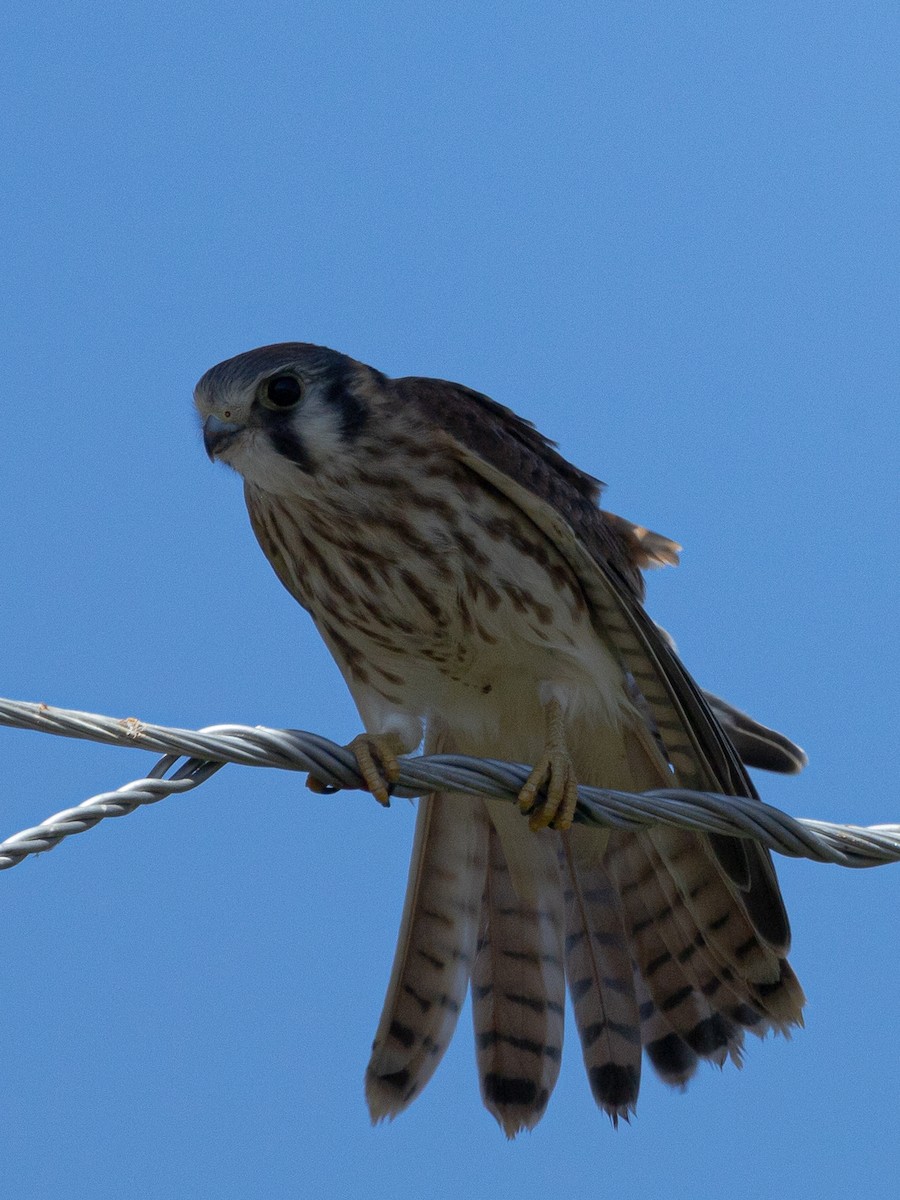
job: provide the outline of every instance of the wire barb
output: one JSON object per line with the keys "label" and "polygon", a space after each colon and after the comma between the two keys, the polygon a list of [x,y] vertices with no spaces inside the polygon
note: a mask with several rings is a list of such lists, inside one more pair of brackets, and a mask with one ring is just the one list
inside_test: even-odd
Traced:
{"label": "wire barb", "polygon": [[[15,866],[29,856],[52,849],[68,836],[88,830],[105,818],[122,816],[174,794],[182,794],[202,784],[227,763],[307,772],[336,789],[364,789],[353,752],[319,735],[301,731],[230,725],[213,726],[197,731],[146,724],[132,717],[120,719],[28,702],[0,699],[0,725],[156,752],[164,755],[146,776],[90,798],[0,842],[0,870]],[[863,827],[794,818],[758,800],[671,788],[638,794],[581,786],[575,822],[635,830],[655,824],[754,838],[780,854],[859,868],[900,861],[900,824]],[[528,766],[456,755],[400,758],[400,777],[393,794],[410,797],[439,790],[515,801],[531,770]]]}

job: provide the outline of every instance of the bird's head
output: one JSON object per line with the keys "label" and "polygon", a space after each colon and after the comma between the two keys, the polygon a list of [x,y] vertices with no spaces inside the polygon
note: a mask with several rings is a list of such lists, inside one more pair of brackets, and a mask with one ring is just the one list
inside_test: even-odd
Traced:
{"label": "bird's head", "polygon": [[303,489],[303,480],[327,473],[345,463],[369,432],[374,408],[384,401],[387,379],[371,368],[330,349],[306,343],[284,343],[258,348],[221,362],[206,372],[195,387],[195,403],[203,423],[204,444],[210,458],[226,462],[248,481],[269,492],[295,492]]}

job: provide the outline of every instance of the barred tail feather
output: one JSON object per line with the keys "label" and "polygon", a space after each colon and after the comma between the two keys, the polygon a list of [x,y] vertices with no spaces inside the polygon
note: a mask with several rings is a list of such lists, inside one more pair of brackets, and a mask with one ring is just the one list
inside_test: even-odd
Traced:
{"label": "barred tail feather", "polygon": [[[657,866],[660,880],[670,877],[676,888],[679,907],[687,908],[690,918],[722,961],[730,963],[741,977],[767,983],[778,978],[778,962],[787,950],[787,943],[773,941],[766,928],[780,924],[771,914],[785,912],[772,865],[760,846],[733,838],[715,837],[659,826],[640,835],[640,842]],[[660,758],[658,746],[647,726],[641,721],[626,729],[626,744],[630,761],[635,769],[635,788],[660,786],[659,781],[642,784],[639,772],[643,761],[645,779],[649,767],[663,768],[663,787],[671,783],[671,776]],[[739,874],[744,876],[743,887],[735,881]]]}
{"label": "barred tail feather", "polygon": [[[804,997],[792,971],[747,910],[745,895],[732,882],[707,838],[685,831],[657,827],[640,834],[611,834],[605,861],[620,894],[636,969],[641,978],[643,1037],[651,1061],[665,1079],[680,1087],[697,1066],[691,1055],[723,1064],[729,1057],[739,1066],[745,1030],[761,1036],[770,1030],[785,1032],[800,1021]],[[654,769],[659,769],[658,747],[646,727],[629,726],[625,731],[627,753],[636,789],[651,786]],[[748,866],[752,884],[764,895],[771,882],[755,874],[756,860],[750,856]],[[771,884],[781,905],[773,875]]]}
{"label": "barred tail feather", "polygon": [[532,899],[520,899],[514,889],[500,836],[494,826],[490,827],[488,868],[479,938],[472,979],[473,1015],[477,1058],[483,1101],[509,1138],[535,1125],[542,1115],[557,1080],[562,1050],[565,992],[563,961],[563,914],[554,834],[539,835],[524,829],[533,860]]}
{"label": "barred tail feather", "polygon": [[436,794],[420,800],[406,902],[391,978],[366,1075],[366,1097],[373,1122],[396,1116],[416,1097],[433,1074],[452,1036],[464,1000],[475,954],[480,910],[487,863],[488,825],[482,800]]}
{"label": "barred tail feather", "polygon": [[771,1030],[786,1033],[792,1025],[801,1023],[803,995],[786,961],[767,963],[764,980],[758,980],[760,945],[755,938],[753,927],[721,879],[721,872],[702,840],[685,833],[683,845],[666,847],[666,854],[659,854],[657,836],[612,834],[607,859],[621,895],[638,972],[647,995],[642,1007],[643,1035],[650,1060],[664,1080],[680,1087],[695,1069],[685,1049],[721,1065],[729,1057],[739,1066],[745,1030],[761,1037]]}
{"label": "barred tail feather", "polygon": [[641,1039],[648,1058],[661,1079],[670,1086],[684,1090],[688,1081],[696,1071],[699,1060],[698,1056],[679,1035],[674,1032],[670,1024],[659,1011],[651,997],[639,968],[635,965],[634,971],[635,993],[638,1001],[641,1024]]}
{"label": "barred tail feather", "polygon": [[566,972],[588,1077],[594,1098],[616,1125],[620,1117],[627,1120],[636,1106],[640,1080],[641,1056],[640,1016],[635,992],[631,959],[617,894],[605,870],[596,862],[596,832],[575,827],[561,838],[560,861],[565,882],[566,948]]}
{"label": "barred tail feather", "polygon": [[[652,850],[641,835],[613,834],[610,840],[609,863],[617,879],[637,972],[657,1017],[652,1038],[655,1042],[672,1034],[697,1056],[722,1065],[730,1057],[739,1063],[742,1040],[742,1032],[714,1006],[705,990],[706,979],[699,970],[700,936],[696,928],[687,929],[678,921],[679,907],[673,896],[671,882],[657,869]],[[679,1050],[680,1059],[688,1058]]]}
{"label": "barred tail feather", "polygon": [[759,935],[742,902],[741,895],[727,882],[719,865],[707,848],[707,839],[685,831],[658,828],[641,835],[647,844],[648,851],[659,862],[658,876],[667,890],[682,928],[702,937],[701,949],[712,959],[728,969],[730,976],[754,984],[776,983],[780,976],[780,958]]}
{"label": "barred tail feather", "polygon": [[765,984],[751,984],[750,989],[752,1002],[765,1013],[768,1027],[788,1038],[791,1028],[804,1026],[802,1010],[806,1002],[806,997],[796,975],[785,958],[779,961],[779,975],[776,981]]}

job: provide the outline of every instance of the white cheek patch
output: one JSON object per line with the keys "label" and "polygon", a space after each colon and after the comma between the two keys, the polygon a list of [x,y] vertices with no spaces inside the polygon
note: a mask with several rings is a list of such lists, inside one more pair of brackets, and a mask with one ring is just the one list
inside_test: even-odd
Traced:
{"label": "white cheek patch", "polygon": [[268,493],[278,495],[297,495],[299,478],[303,474],[297,464],[278,453],[263,430],[247,430],[237,443],[222,456],[244,479]]}
{"label": "white cheek patch", "polygon": [[346,448],[341,431],[341,414],[334,404],[326,403],[321,396],[311,391],[300,406],[292,423],[301,439],[312,463],[317,467],[326,467],[346,454]]}

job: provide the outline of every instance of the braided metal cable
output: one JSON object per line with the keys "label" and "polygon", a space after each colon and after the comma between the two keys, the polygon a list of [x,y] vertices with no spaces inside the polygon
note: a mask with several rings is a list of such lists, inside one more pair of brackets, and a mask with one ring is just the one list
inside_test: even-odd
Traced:
{"label": "braided metal cable", "polygon": [[[140,807],[196,788],[227,763],[309,772],[332,790],[364,788],[353,752],[314,733],[235,725],[218,725],[195,731],[142,723],[134,718],[119,719],[27,702],[0,699],[0,725],[164,753],[147,776],[90,798],[0,842],[0,870],[14,866],[30,855],[50,850],[68,836],[85,831],[105,818],[125,815]],[[794,818],[757,800],[672,788],[638,794],[580,786],[575,821],[631,831],[655,824],[754,838],[783,855],[860,868],[900,861],[900,824],[863,827]],[[439,790],[515,801],[531,770],[527,766],[455,755],[400,758],[400,777],[393,794],[411,797]]]}

